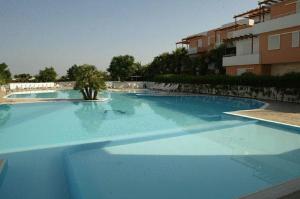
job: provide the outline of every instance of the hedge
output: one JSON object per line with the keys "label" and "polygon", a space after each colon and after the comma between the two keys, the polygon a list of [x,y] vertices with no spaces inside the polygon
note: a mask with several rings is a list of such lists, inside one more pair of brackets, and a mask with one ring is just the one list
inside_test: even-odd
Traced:
{"label": "hedge", "polygon": [[196,76],[188,75],[177,75],[171,74],[159,75],[154,78],[154,82],[165,83],[173,83],[196,84],[200,84],[223,85],[238,85],[258,87],[265,87],[288,88],[300,88],[300,73],[291,73],[281,76],[259,76],[252,74],[246,74],[239,76],[217,75]]}

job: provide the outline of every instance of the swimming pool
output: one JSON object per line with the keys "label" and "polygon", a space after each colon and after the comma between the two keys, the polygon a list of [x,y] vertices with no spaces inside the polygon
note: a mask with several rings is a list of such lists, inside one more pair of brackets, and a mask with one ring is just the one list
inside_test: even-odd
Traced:
{"label": "swimming pool", "polygon": [[[221,199],[234,198],[300,176],[300,129],[226,115],[224,112],[261,107],[264,103],[254,100],[209,96],[160,96],[138,95],[131,93],[103,93],[103,95],[112,99],[107,102],[71,102],[1,105],[0,126],[0,158],[8,159],[8,166],[0,188],[0,198],[112,198],[216,198]],[[52,98],[74,98],[76,91],[58,91]],[[49,93],[39,94],[39,98],[49,98]]]}

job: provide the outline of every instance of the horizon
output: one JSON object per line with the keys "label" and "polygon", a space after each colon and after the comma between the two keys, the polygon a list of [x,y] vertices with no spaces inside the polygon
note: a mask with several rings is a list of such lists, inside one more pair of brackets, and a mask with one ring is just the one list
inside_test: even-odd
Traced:
{"label": "horizon", "polygon": [[[216,0],[204,1],[191,0],[182,2],[178,1],[166,0],[162,2],[158,0],[148,1],[129,0],[125,1],[92,0],[84,2],[67,0],[59,1],[18,0],[8,1],[1,0],[0,21],[2,28],[0,35],[3,41],[0,47],[0,62],[6,62],[13,74],[28,73],[35,75],[40,69],[53,66],[60,76],[65,74],[67,69],[73,65],[90,64],[94,65],[101,70],[106,70],[113,56],[129,54],[135,57],[136,61],[145,64],[150,63],[154,57],[164,52],[169,52],[175,50],[175,43],[186,36],[205,31],[233,21],[233,15],[254,8],[257,4],[257,0],[244,0],[242,4],[237,0],[226,2]],[[212,17],[218,12],[220,17]]]}

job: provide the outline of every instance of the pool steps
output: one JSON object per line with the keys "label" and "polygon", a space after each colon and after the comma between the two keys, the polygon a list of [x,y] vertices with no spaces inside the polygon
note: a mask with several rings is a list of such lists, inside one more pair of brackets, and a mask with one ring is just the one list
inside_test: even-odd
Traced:
{"label": "pool steps", "polygon": [[254,124],[257,121],[250,121],[246,122],[242,122],[231,125],[227,124],[223,125],[203,128],[194,128],[190,129],[185,132],[180,131],[176,132],[168,133],[164,135],[155,135],[126,139],[122,140],[118,140],[110,142],[97,143],[79,146],[65,151],[63,156],[64,158],[64,167],[67,181],[70,194],[72,199],[82,199],[84,194],[79,186],[79,182],[80,180],[74,170],[72,156],[85,151],[91,151],[99,149],[104,147],[118,146],[136,143],[146,141],[154,140],[163,139],[181,136],[204,132],[209,131],[235,127],[240,126],[245,126]]}

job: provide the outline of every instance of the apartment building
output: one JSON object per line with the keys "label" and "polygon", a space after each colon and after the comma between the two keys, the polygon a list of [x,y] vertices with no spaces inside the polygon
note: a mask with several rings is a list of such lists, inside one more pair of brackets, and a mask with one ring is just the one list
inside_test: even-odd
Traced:
{"label": "apartment building", "polygon": [[223,41],[227,39],[227,35],[231,33],[232,31],[247,28],[253,25],[254,21],[250,19],[243,19],[238,21],[222,25],[221,27],[204,32],[189,36],[176,43],[176,46],[186,47],[190,56],[198,56],[218,46],[223,43]]}
{"label": "apartment building", "polygon": [[246,72],[251,72],[260,75],[282,75],[291,72],[300,72],[300,0],[265,0],[258,3],[259,7],[257,8],[235,16],[235,20],[244,19],[250,19],[254,21],[254,24],[250,27],[240,30],[235,30],[228,33],[227,38],[223,41],[233,45],[236,49],[234,54],[226,55],[223,59],[223,66],[226,67],[226,73],[230,75],[240,75]]}
{"label": "apartment building", "polygon": [[[242,19],[237,21],[222,25],[221,27],[204,32],[198,34],[192,35],[189,36],[176,43],[176,47],[180,46],[184,47],[188,50],[188,54],[192,57],[196,57],[201,56],[208,52],[208,51],[213,49],[217,47],[223,43],[227,38],[228,40],[228,34],[235,30],[239,30],[250,27],[254,24],[254,21],[250,19]],[[214,70],[216,73],[218,67],[215,67],[215,65],[209,65],[209,70]]]}
{"label": "apartment building", "polygon": [[300,0],[262,0],[258,2],[258,7],[243,13],[234,16],[234,22],[226,24],[218,28],[197,34],[189,36],[176,43],[177,46],[180,45],[187,48],[188,52],[191,57],[199,56],[216,47],[222,43],[226,43],[229,48],[226,55],[223,59],[223,66],[226,67],[226,73],[230,75],[240,75],[246,72],[251,72],[260,75],[282,75],[289,72],[300,72],[300,32]]}

